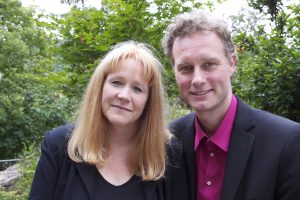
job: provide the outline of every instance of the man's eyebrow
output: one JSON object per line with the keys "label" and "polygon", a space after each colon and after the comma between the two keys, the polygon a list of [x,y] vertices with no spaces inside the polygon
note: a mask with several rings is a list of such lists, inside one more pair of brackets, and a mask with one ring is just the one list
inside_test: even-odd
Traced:
{"label": "man's eyebrow", "polygon": [[176,66],[185,66],[190,65],[192,64],[186,63],[181,63]]}
{"label": "man's eyebrow", "polygon": [[209,56],[209,57],[202,58],[204,59],[202,60],[209,61],[213,61],[211,60],[215,61],[220,60],[216,57]]}

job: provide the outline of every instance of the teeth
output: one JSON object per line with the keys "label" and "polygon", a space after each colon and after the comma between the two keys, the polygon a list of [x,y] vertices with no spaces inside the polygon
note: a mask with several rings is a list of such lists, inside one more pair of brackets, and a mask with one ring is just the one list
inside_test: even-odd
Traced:
{"label": "teeth", "polygon": [[192,92],[193,94],[198,95],[202,95],[206,94],[212,90],[203,90],[205,91],[197,92]]}

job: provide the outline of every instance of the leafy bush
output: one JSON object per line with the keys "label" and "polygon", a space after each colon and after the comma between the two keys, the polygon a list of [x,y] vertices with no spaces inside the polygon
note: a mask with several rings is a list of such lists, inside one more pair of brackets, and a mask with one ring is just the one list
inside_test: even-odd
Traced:
{"label": "leafy bush", "polygon": [[0,188],[0,199],[3,200],[27,200],[28,198],[29,193],[32,180],[40,153],[39,147],[38,146],[37,148],[35,144],[33,144],[26,148],[26,149],[22,155],[22,161],[18,163],[18,168],[20,169],[21,173],[21,177],[14,183],[12,188],[8,191],[3,188]]}
{"label": "leafy bush", "polygon": [[187,105],[183,103],[179,96],[177,97],[170,97],[168,100],[168,101],[170,105],[169,107],[168,105],[167,116],[168,121],[171,121],[188,113],[192,111],[191,110]]}
{"label": "leafy bush", "polygon": [[235,38],[241,51],[239,56],[240,60],[237,74],[235,78],[234,90],[237,95],[255,107],[283,116],[296,121],[300,122],[300,92],[299,88],[300,82],[300,39],[300,32],[299,15],[300,5],[289,6],[289,15],[282,11],[278,15],[276,21],[277,26],[272,29],[270,33],[266,33],[264,27],[259,27],[257,34],[252,35],[242,32]]}
{"label": "leafy bush", "polygon": [[54,45],[50,34],[46,33],[43,27],[38,26],[33,10],[23,8],[19,0],[0,0],[0,101],[0,159],[6,159],[15,158],[22,150],[23,144],[28,145],[34,141],[40,141],[42,133],[56,126],[66,123],[72,111],[72,107],[69,100],[62,93],[61,85],[65,79],[61,69],[54,63],[58,62],[52,49]]}

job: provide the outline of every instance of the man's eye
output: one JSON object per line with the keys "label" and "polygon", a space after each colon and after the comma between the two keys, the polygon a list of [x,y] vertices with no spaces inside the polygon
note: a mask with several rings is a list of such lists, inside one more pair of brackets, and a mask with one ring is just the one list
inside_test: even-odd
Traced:
{"label": "man's eye", "polygon": [[206,68],[210,68],[216,66],[216,63],[210,62],[208,62],[204,64],[205,69]]}
{"label": "man's eye", "polygon": [[188,65],[181,65],[183,66],[179,66],[178,69],[179,72],[188,72],[192,70],[192,66]]}

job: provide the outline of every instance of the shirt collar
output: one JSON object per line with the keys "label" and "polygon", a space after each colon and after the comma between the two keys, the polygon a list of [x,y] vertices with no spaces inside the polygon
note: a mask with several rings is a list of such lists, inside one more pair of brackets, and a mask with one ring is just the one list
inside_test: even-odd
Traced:
{"label": "shirt collar", "polygon": [[[233,95],[232,94],[231,102],[223,120],[213,135],[208,139],[212,142],[226,152],[228,152],[229,145],[232,127],[234,121],[237,108],[237,98]],[[197,118],[196,113],[195,115],[195,132],[196,130],[195,137],[194,150],[196,150],[201,140],[205,137],[207,137],[207,135],[203,130],[200,125]]]}

